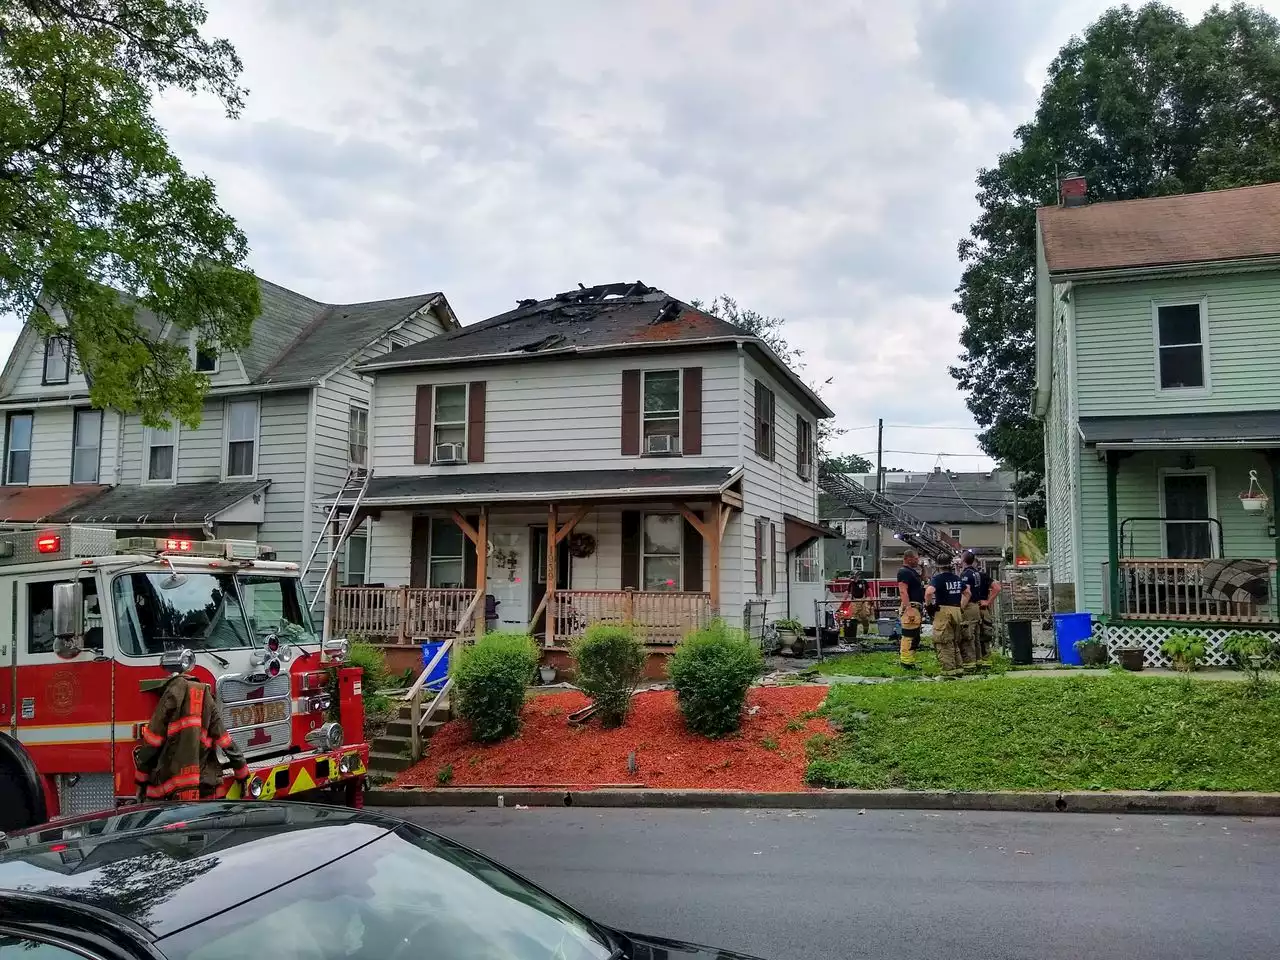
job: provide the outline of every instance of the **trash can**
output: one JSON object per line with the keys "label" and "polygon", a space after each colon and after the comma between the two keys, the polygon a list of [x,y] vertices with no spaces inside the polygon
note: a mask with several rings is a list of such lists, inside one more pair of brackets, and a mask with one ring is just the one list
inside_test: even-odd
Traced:
{"label": "trash can", "polygon": [[1059,661],[1064,665],[1084,665],[1080,651],[1074,646],[1076,642],[1090,639],[1092,632],[1092,620],[1090,612],[1081,613],[1062,613],[1053,615],[1056,645]]}
{"label": "trash can", "polygon": [[[444,686],[449,674],[449,663],[450,655],[447,651],[428,676],[425,687],[433,691],[438,691]],[[430,664],[443,645],[445,641],[429,641],[422,644],[422,665],[424,670]]]}
{"label": "trash can", "polygon": [[1032,664],[1032,648],[1031,621],[1023,620],[1009,621],[1008,627],[1011,656],[1014,665],[1024,666]]}

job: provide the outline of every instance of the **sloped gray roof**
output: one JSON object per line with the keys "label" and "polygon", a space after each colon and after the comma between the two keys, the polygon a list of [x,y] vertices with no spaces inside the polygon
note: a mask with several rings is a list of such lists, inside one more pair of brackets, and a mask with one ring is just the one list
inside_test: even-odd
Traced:
{"label": "sloped gray roof", "polygon": [[[1008,472],[996,471],[990,473],[934,471],[921,477],[917,474],[909,479],[895,479],[893,474],[887,474],[881,492],[903,509],[921,520],[935,525],[1004,524],[1012,511],[1011,476]],[[820,497],[820,514],[825,520],[861,516],[837,504],[833,499]],[[874,486],[874,476],[859,478]]]}
{"label": "sloped gray roof", "polygon": [[1134,416],[1085,417],[1079,420],[1079,429],[1086,443],[1173,443],[1269,441],[1280,439],[1280,410],[1259,410],[1227,413],[1169,414]]}
{"label": "sloped gray roof", "polygon": [[122,485],[111,488],[96,497],[76,504],[56,514],[52,519],[58,522],[121,524],[202,524],[269,486],[269,479],[227,482],[215,481],[157,486]]}

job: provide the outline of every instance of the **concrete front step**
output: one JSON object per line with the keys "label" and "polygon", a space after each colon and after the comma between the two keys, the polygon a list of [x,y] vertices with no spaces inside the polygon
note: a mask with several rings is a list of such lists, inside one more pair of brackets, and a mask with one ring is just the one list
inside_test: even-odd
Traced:
{"label": "concrete front step", "polygon": [[[374,751],[386,753],[393,753],[408,752],[411,745],[411,737],[407,731],[402,735],[394,733],[389,728],[387,733],[375,739],[371,746]],[[422,733],[423,739],[428,739],[434,735],[438,729],[444,725],[442,722],[432,720],[424,726]]]}
{"label": "concrete front step", "polygon": [[370,771],[378,772],[399,773],[409,768],[413,764],[407,753],[403,754],[372,749],[370,753],[369,762]]}

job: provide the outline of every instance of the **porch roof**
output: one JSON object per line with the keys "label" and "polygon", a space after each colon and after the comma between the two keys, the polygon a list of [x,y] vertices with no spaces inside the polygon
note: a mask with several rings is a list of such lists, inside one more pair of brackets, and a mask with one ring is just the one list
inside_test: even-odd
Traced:
{"label": "porch roof", "polygon": [[[500,503],[601,500],[618,501],[675,497],[718,496],[742,475],[742,467],[698,467],[663,469],[615,469],[556,471],[524,471],[516,473],[444,473],[430,476],[372,477],[361,505],[370,508],[377,507],[449,505],[464,503]],[[354,502],[353,495],[346,502]]]}
{"label": "porch roof", "polygon": [[[59,511],[53,518],[62,522],[111,524],[121,526],[200,525],[217,520],[229,520],[228,512],[250,498],[261,493],[271,484],[268,479],[222,482],[213,481],[167,485],[122,485],[106,489],[101,495]],[[261,517],[257,516],[244,522],[261,522]]]}
{"label": "porch roof", "polygon": [[1210,413],[1080,418],[1079,427],[1084,442],[1100,449],[1149,449],[1217,446],[1263,448],[1280,447],[1280,410],[1226,413]]}

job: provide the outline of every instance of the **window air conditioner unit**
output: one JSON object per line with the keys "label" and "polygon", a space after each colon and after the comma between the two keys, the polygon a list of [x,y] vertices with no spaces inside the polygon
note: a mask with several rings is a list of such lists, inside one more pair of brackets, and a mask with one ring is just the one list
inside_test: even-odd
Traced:
{"label": "window air conditioner unit", "polygon": [[435,446],[434,451],[434,461],[437,463],[462,463],[462,444],[458,443],[440,443]]}
{"label": "window air conditioner unit", "polygon": [[651,435],[646,438],[646,452],[650,454],[668,454],[676,452],[676,438],[670,435]]}

